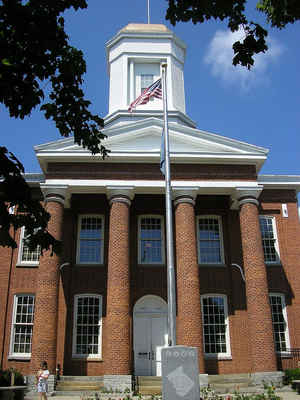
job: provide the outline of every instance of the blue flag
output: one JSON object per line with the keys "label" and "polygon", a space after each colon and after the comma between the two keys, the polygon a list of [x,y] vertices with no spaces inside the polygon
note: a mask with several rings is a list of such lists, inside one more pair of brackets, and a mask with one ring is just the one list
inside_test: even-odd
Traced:
{"label": "blue flag", "polygon": [[160,159],[160,169],[163,175],[165,176],[165,147],[164,128],[162,131],[161,142]]}

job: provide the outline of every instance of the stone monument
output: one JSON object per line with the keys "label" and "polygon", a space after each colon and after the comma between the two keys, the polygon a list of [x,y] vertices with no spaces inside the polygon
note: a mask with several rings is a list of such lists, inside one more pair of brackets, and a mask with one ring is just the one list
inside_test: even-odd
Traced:
{"label": "stone monument", "polygon": [[163,400],[199,400],[200,396],[198,359],[198,351],[196,347],[180,346],[174,346],[170,347],[162,348],[162,390]]}

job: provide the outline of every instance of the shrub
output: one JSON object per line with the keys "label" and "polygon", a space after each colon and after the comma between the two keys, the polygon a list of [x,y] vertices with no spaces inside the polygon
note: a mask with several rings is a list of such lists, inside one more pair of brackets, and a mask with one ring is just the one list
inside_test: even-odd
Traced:
{"label": "shrub", "polygon": [[12,371],[15,373],[15,385],[18,386],[23,386],[24,384],[24,377],[19,371],[15,370]]}
{"label": "shrub", "polygon": [[0,387],[10,386],[10,374],[9,370],[0,370]]}
{"label": "shrub", "polygon": [[15,383],[13,383],[17,386],[21,386],[24,385],[24,378],[22,374],[18,371],[14,369],[7,369],[5,370],[0,370],[0,387],[10,386],[11,384],[11,373],[14,372],[15,374]]}
{"label": "shrub", "polygon": [[284,384],[289,385],[294,380],[299,380],[300,378],[300,368],[296,368],[294,369],[288,369],[284,371],[284,376],[283,380]]}

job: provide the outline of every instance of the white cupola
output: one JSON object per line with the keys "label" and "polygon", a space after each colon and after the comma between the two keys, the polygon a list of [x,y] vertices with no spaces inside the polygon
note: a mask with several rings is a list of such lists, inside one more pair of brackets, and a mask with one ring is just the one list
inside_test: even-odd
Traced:
{"label": "white cupola", "polygon": [[131,121],[136,121],[142,118],[156,116],[161,118],[163,103],[158,99],[151,99],[147,104],[138,106],[132,114],[128,112],[129,105],[134,100],[149,86],[161,76],[161,63],[167,63],[167,92],[169,118],[185,125],[194,126],[193,122],[185,115],[184,66],[186,46],[178,37],[163,24],[129,24],[118,32],[106,45],[108,70],[110,87],[109,92],[109,112],[105,120],[106,125],[127,123]]}

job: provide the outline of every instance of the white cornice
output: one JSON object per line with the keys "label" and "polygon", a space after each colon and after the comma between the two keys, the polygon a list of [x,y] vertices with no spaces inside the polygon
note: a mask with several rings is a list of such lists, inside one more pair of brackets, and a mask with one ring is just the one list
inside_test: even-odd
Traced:
{"label": "white cornice", "polygon": [[[132,113],[129,113],[127,109],[121,109],[105,116],[104,121],[105,127],[103,131],[105,133],[105,129],[110,129],[110,125],[116,124],[118,120],[122,120],[124,125],[128,125],[133,126],[134,123],[139,122],[149,121],[151,119],[159,120],[163,120],[163,110],[136,110]],[[169,111],[168,114],[169,124],[172,124],[172,119],[175,119],[179,126],[187,126],[192,128],[196,128],[196,123],[189,117],[185,114],[179,111]],[[117,124],[117,128],[122,127],[122,124]]]}
{"label": "white cornice", "polygon": [[[45,184],[53,186],[58,185],[64,185],[68,186],[70,192],[75,193],[105,193],[112,188],[115,190],[119,189],[124,189],[124,187],[132,189],[137,193],[164,193],[165,183],[162,176],[162,180],[130,180],[126,181],[122,180],[80,179],[47,179]],[[199,191],[199,194],[214,194],[232,194],[236,187],[251,187],[256,188],[258,184],[254,181],[222,181],[206,180],[184,181],[172,180],[172,188],[177,191],[186,191],[188,186],[190,191]]]}
{"label": "white cornice", "polygon": [[26,174],[22,174],[25,180],[30,187],[40,187],[40,184],[45,182],[45,179],[43,174],[39,173],[24,173]]}
{"label": "white cornice", "polygon": [[[189,142],[200,140],[208,143],[221,145],[233,150],[237,150],[246,154],[253,154],[266,157],[269,151],[268,149],[236,140],[213,133],[170,122],[169,125],[169,131],[170,139],[174,136],[180,138],[180,137]],[[123,140],[127,137],[138,137],[140,133],[147,132],[151,133],[155,131],[161,133],[163,122],[162,120],[154,117],[150,117],[139,121],[135,121],[129,124],[120,125],[113,127],[109,127],[102,130],[109,138],[103,140],[102,144],[105,146],[109,145],[110,141],[117,140]],[[79,147],[78,145],[74,144],[73,138],[70,138],[35,146],[35,150],[38,155],[44,152],[60,152],[64,151],[69,152],[75,149],[74,153],[86,153],[86,155],[92,155],[89,151]]]}
{"label": "white cornice", "polygon": [[300,175],[273,175],[269,174],[271,175],[259,175],[258,178],[258,182],[264,186],[264,188],[277,189],[291,189],[296,190],[297,194],[298,193],[300,192]]}
{"label": "white cornice", "polygon": [[[114,193],[123,192],[125,187],[127,191],[130,189],[131,196],[138,194],[165,194],[165,183],[163,179],[155,181],[143,180],[134,180],[130,181],[118,180],[87,180],[65,179],[47,179],[45,185],[52,187],[59,185],[64,185],[68,187],[68,193],[69,197],[73,194],[106,194],[111,193],[113,188]],[[241,181],[185,181],[178,181],[174,180],[172,183],[172,190],[175,196],[179,193],[186,193],[188,188],[189,193],[193,193],[194,198],[197,194],[202,195],[225,195],[234,196],[237,187],[246,187],[256,189],[257,187],[257,182]],[[68,200],[66,207],[70,207],[70,203]]]}
{"label": "white cornice", "polygon": [[159,38],[167,38],[173,40],[180,47],[185,50],[186,48],[186,44],[170,30],[167,28],[163,30],[153,30],[147,29],[147,24],[145,24],[145,30],[138,29],[136,30],[126,30],[127,27],[122,28],[114,37],[106,42],[105,46],[107,51],[119,41],[126,38],[132,38],[153,39],[157,40]]}
{"label": "white cornice", "polygon": [[[108,127],[102,130],[108,136],[102,143],[109,150],[111,145],[112,151],[104,161],[100,155],[94,156],[87,150],[75,145],[72,138],[62,140],[34,147],[44,174],[47,172],[47,164],[51,162],[106,163],[159,163],[160,153],[161,134],[163,127],[162,119],[150,117],[122,125]],[[169,126],[170,150],[170,158],[172,163],[197,164],[221,164],[246,165],[255,165],[257,173],[259,171],[267,157],[268,151],[267,149],[224,137],[220,135],[200,130],[170,121]]]}

